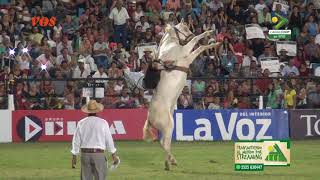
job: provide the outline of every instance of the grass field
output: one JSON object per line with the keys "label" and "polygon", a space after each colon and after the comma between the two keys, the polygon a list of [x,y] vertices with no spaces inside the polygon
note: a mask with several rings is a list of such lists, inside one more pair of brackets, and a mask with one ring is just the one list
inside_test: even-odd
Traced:
{"label": "grass field", "polygon": [[[173,170],[169,172],[164,171],[164,154],[160,148],[158,143],[132,142],[116,142],[121,162],[119,168],[114,171],[109,172],[108,179],[115,180],[197,180],[214,180],[218,179],[225,180],[233,179],[238,180],[246,180],[250,179],[255,180],[282,180],[286,179],[291,180],[305,179],[316,180],[320,180],[320,140],[313,141],[296,141],[292,142],[291,155],[291,167],[266,167],[263,172],[235,172],[233,161],[233,142],[199,142],[193,143],[181,142],[173,144],[173,150],[178,162],[178,167],[173,167]],[[79,160],[76,169],[71,169],[71,164],[70,143],[20,143],[16,144],[0,144],[0,180],[37,180],[41,179],[46,180],[79,180],[80,167]]]}

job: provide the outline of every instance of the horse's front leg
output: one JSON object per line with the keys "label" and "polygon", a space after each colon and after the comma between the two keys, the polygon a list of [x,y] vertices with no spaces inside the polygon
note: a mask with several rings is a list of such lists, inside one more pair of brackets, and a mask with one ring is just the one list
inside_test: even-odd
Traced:
{"label": "horse's front leg", "polygon": [[185,50],[186,48],[186,52],[191,52],[196,44],[202,39],[205,37],[209,36],[215,31],[211,30],[209,31],[203,32],[203,33],[197,36],[193,37],[191,41],[187,43],[184,47]]}
{"label": "horse's front leg", "polygon": [[219,46],[220,46],[221,43],[212,43],[214,44],[206,45],[202,45],[192,52],[191,53],[190,55],[185,58],[189,61],[191,61],[187,63],[191,64],[192,63],[194,59],[200,55],[200,54],[206,50],[213,48],[215,48],[215,49]]}

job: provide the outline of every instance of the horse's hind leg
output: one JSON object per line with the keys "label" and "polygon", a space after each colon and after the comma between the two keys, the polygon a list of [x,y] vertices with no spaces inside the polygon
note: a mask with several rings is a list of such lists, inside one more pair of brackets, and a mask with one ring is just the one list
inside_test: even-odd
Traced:
{"label": "horse's hind leg", "polygon": [[[176,107],[176,104],[175,104],[171,107],[170,112],[170,117],[169,115],[170,119],[170,122],[174,122],[174,118],[173,117],[174,111]],[[172,153],[170,156],[170,161],[171,165],[177,166],[177,162]],[[172,132],[171,135],[172,137]],[[173,130],[173,127],[172,128]],[[171,138],[170,139],[171,141]]]}
{"label": "horse's hind leg", "polygon": [[172,162],[172,159],[173,157],[171,153],[171,142],[173,127],[173,120],[172,122],[170,118],[167,119],[170,119],[169,123],[168,123],[166,128],[163,128],[161,132],[162,132],[162,136],[161,141],[160,140],[161,145],[165,151],[166,155],[165,166],[165,170],[170,170]]}

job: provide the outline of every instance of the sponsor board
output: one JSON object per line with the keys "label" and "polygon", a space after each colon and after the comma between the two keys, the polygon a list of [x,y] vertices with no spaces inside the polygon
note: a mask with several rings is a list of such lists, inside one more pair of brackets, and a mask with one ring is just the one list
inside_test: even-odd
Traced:
{"label": "sponsor board", "polygon": [[250,140],[273,139],[289,139],[288,115],[287,111],[283,110],[229,110],[225,109],[223,110],[178,110],[174,112],[175,126],[173,134],[173,139],[179,141],[193,141],[202,140],[206,141],[221,140],[232,140],[236,141],[241,140]]}
{"label": "sponsor board", "polygon": [[12,118],[11,116],[12,114],[10,110],[0,110],[1,123],[0,126],[0,143],[3,143],[12,142],[12,133],[11,129],[12,125]]}
{"label": "sponsor board", "polygon": [[179,141],[193,141],[202,140],[206,141],[221,140],[250,140],[273,139],[285,139],[289,138],[288,115],[287,111],[283,110],[232,110],[223,109],[225,110],[178,110],[174,112],[175,126],[173,134],[173,139]]}
{"label": "sponsor board", "polygon": [[291,110],[290,113],[290,137],[293,139],[311,139],[320,138],[320,111],[318,110]]}
{"label": "sponsor board", "polygon": [[264,141],[252,141],[254,142],[246,141],[242,142],[240,141],[235,143],[234,149],[234,153],[235,171],[263,171],[265,166],[290,166],[290,140],[279,140],[281,141],[273,140],[266,140]]}
{"label": "sponsor board", "polygon": [[[87,115],[79,110],[37,110],[29,111],[19,110],[12,113],[12,133],[13,141],[16,142],[41,141],[45,142],[52,141],[71,141],[78,122]],[[108,121],[112,135],[115,140],[142,140],[142,131],[147,115],[147,109],[108,109],[98,114],[98,116]]]}
{"label": "sponsor board", "polygon": [[291,30],[269,30],[268,34],[268,38],[272,40],[276,40],[283,39],[289,40],[291,37]]}

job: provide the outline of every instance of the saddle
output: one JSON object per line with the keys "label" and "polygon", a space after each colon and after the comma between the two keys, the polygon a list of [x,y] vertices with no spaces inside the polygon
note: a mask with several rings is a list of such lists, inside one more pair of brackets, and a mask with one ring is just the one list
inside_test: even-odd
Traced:
{"label": "saddle", "polygon": [[[189,69],[185,67],[182,67],[173,65],[173,63],[169,61],[170,62],[164,62],[163,65],[164,68],[163,69],[159,69],[153,66],[153,62],[150,62],[148,65],[146,73],[143,80],[144,88],[149,89],[155,89],[157,86],[160,80],[161,71],[164,70],[168,71],[177,70],[182,71],[186,73],[188,73]],[[160,63],[160,61],[153,61],[156,62]]]}

